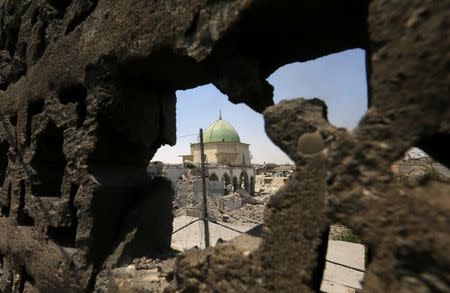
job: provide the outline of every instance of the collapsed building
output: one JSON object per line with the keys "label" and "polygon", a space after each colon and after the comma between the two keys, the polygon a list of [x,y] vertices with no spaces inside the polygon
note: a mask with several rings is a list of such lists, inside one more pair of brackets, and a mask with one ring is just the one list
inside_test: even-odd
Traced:
{"label": "collapsed building", "polygon": [[426,155],[418,157],[412,157],[410,153],[406,153],[404,158],[394,163],[391,167],[391,169],[397,181],[404,184],[411,186],[416,186],[421,184],[427,180],[431,178],[434,180],[439,181],[445,183],[450,183],[450,171],[447,167],[436,161],[432,158]]}
{"label": "collapsed building", "polygon": [[287,183],[289,179],[291,179],[294,173],[295,166],[289,165],[280,165],[270,164],[275,167],[269,170],[265,170],[265,166],[260,167],[257,171],[255,187],[255,192],[258,194],[271,194],[275,193]]}
{"label": "collapsed building", "polygon": [[[443,165],[449,167],[450,103],[448,96],[449,33],[448,24],[450,5],[448,1],[276,1],[215,1],[197,0],[167,1],[91,0],[51,1],[1,0],[0,5],[0,291],[5,292],[80,292],[105,291],[113,269],[128,264],[131,259],[169,249],[171,228],[171,183],[162,178],[149,178],[146,174],[147,163],[162,144],[175,144],[175,91],[212,83],[236,103],[245,103],[264,116],[267,135],[296,163],[295,176],[269,202],[265,212],[261,241],[254,251],[242,250],[234,244],[187,252],[177,257],[171,291],[318,291],[322,277],[329,224],[339,222],[354,230],[368,248],[368,258],[363,290],[370,292],[448,292],[450,285],[449,233],[450,229],[448,197],[450,185],[430,178],[413,187],[396,184],[389,167],[412,146],[418,146]],[[292,62],[309,60],[351,48],[366,49],[369,109],[355,130],[338,129],[328,122],[326,105],[318,99],[298,99],[273,105],[273,88],[265,79],[279,67]]]}

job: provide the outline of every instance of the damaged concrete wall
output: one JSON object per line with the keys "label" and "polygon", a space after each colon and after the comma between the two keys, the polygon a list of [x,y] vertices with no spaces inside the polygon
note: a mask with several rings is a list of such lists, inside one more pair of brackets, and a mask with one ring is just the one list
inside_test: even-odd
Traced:
{"label": "damaged concrete wall", "polygon": [[297,163],[296,178],[271,199],[267,207],[261,245],[252,254],[232,246],[220,247],[202,252],[191,252],[178,258],[175,290],[189,290],[193,288],[243,291],[318,292],[324,266],[327,230],[330,223],[340,222],[346,224],[359,234],[368,249],[368,268],[363,286],[366,292],[446,292],[450,290],[449,259],[445,249],[449,246],[450,217],[449,202],[450,186],[432,179],[415,188],[408,188],[396,183],[390,171],[390,165],[414,145],[420,146],[443,164],[449,165],[448,152],[450,117],[450,103],[448,99],[448,30],[449,2],[417,1],[371,1],[368,7],[368,30],[370,41],[367,48],[371,107],[357,128],[351,132],[333,127],[327,121],[325,105],[318,100],[294,100],[269,107],[264,113],[267,134]]}
{"label": "damaged concrete wall", "polygon": [[[171,190],[169,181],[146,179],[145,167],[160,145],[175,143],[175,91],[212,82],[235,103],[244,102],[258,112],[265,112],[267,134],[298,164],[296,178],[272,200],[268,207],[262,243],[258,251],[245,257],[229,246],[179,257],[174,289],[272,290],[315,291],[319,286],[324,264],[328,223],[339,221],[359,233],[371,252],[365,286],[368,291],[398,291],[418,288],[446,290],[450,281],[448,269],[450,261],[444,251],[449,245],[448,186],[434,182],[412,189],[394,185],[388,167],[411,146],[417,145],[448,166],[449,158],[442,141],[449,136],[448,65],[448,1],[370,1],[348,1],[344,4],[321,1],[218,1],[196,0],[173,1],[85,0],[50,1],[4,0],[0,2],[0,114],[0,177],[1,181],[0,254],[0,288],[2,292],[39,290],[45,292],[94,290],[97,277],[135,257],[168,248],[171,228]],[[272,88],[265,79],[279,67],[290,62],[308,60],[350,48],[368,49],[369,86],[372,107],[354,132],[337,129],[327,122],[325,106],[318,100],[289,102],[272,107]],[[309,147],[307,139],[298,138],[312,132],[313,148]]]}

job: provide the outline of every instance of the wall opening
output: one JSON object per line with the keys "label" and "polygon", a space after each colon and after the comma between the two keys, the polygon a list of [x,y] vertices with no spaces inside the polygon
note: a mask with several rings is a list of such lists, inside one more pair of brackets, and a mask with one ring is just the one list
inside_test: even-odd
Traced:
{"label": "wall opening", "polygon": [[416,145],[420,149],[421,149],[431,157],[443,164],[448,168],[450,168],[450,152],[449,154],[450,146],[450,135],[447,133],[436,133],[436,134],[429,136],[424,137],[419,140]]}
{"label": "wall opening", "polygon": [[47,232],[48,237],[57,243],[58,245],[66,247],[76,247],[76,239],[78,224],[77,209],[75,205],[75,197],[78,191],[79,186],[73,183],[71,186],[69,203],[69,207],[71,219],[69,226],[65,227],[48,227]]}
{"label": "wall opening", "polygon": [[[199,87],[186,90],[180,90],[176,92],[177,100],[176,114],[177,138],[177,143],[173,146],[162,146],[156,153],[152,160],[173,164],[182,164],[182,155],[190,155],[191,144],[199,142],[199,130],[201,127],[204,131],[220,117],[234,128],[238,134],[241,142],[250,144],[250,157],[241,158],[242,156],[230,154],[240,151],[230,150],[228,154],[212,159],[213,162],[218,161],[224,163],[229,163],[237,165],[246,164],[263,164],[271,159],[278,164],[293,164],[292,160],[271,141],[266,134],[264,127],[264,121],[262,115],[256,112],[244,104],[234,104],[230,102],[227,96],[222,93],[212,84],[207,84]],[[197,160],[197,158],[190,158]]]}
{"label": "wall opening", "polygon": [[224,185],[224,195],[225,195],[229,194],[231,190],[230,191],[231,183],[231,179],[228,173],[224,173],[221,179]]}
{"label": "wall opening", "polygon": [[22,266],[19,278],[20,278],[18,292],[22,293],[23,292],[33,292],[34,290],[34,280],[32,276],[28,273],[25,266]]}
{"label": "wall opening", "polygon": [[222,177],[222,181],[223,181],[225,185],[227,185],[231,184],[231,180],[229,175],[227,174],[229,173],[224,173],[224,175]]}
{"label": "wall opening", "polygon": [[238,180],[237,177],[234,176],[233,179],[233,191],[237,191],[239,188]]}
{"label": "wall opening", "polygon": [[85,119],[86,115],[86,102],[87,92],[84,86],[80,84],[77,84],[70,87],[64,88],[59,92],[59,99],[62,104],[66,105],[70,103],[76,104],[77,118],[77,128],[81,127]]}
{"label": "wall opening", "polygon": [[0,216],[7,217],[9,217],[10,213],[11,205],[11,200],[12,186],[10,182],[8,184],[8,188],[6,193],[6,197],[5,201],[1,207],[1,214]]}
{"label": "wall opening", "polygon": [[6,174],[8,163],[8,156],[9,144],[5,141],[4,141],[0,143],[0,187],[3,182],[4,182]]}
{"label": "wall opening", "polygon": [[209,180],[214,181],[218,181],[219,180],[217,175],[214,173],[213,173],[209,176]]}
{"label": "wall opening", "polygon": [[66,164],[66,159],[63,150],[64,137],[63,136],[63,130],[58,128],[50,119],[45,129],[36,137],[36,151],[30,164],[34,171],[31,177],[32,185],[31,191],[34,196],[41,197],[59,197],[61,192],[60,190]]}
{"label": "wall opening", "polygon": [[351,49],[305,62],[290,63],[279,68],[269,76],[268,80],[274,87],[274,102],[277,103],[283,100],[301,97],[311,99],[316,97],[324,101],[327,105],[328,111],[327,115],[330,123],[338,127],[342,127],[351,130],[356,127],[358,123],[365,114],[368,108],[368,93],[366,72],[365,53],[364,49]]}
{"label": "wall opening", "polygon": [[249,192],[250,190],[249,182],[249,178],[247,172],[243,171],[240,176],[239,183],[239,187],[244,189],[245,190]]}
{"label": "wall opening", "polygon": [[9,118],[9,120],[12,126],[15,127],[17,124],[17,114],[13,115],[12,114]]}
{"label": "wall opening", "polygon": [[19,203],[18,208],[17,221],[19,226],[34,226],[34,219],[29,216],[25,209],[26,189],[24,180],[21,180],[19,184]]}
{"label": "wall opening", "polygon": [[[224,173],[228,171],[230,185],[229,192],[233,192],[232,196],[218,198],[228,202],[222,206],[228,208],[226,221],[240,221],[244,218],[250,218],[258,223],[262,223],[264,207],[270,197],[286,184],[293,175],[295,168],[293,161],[277,146],[266,135],[263,116],[244,104],[234,104],[212,84],[202,86],[177,92],[177,144],[171,147],[167,146],[161,147],[156,153],[152,160],[163,162],[168,168],[170,164],[177,164],[181,167],[190,166],[191,170],[199,167],[200,157],[197,145],[199,141],[198,132],[200,127],[204,131],[206,166],[209,174],[215,174],[224,182]],[[318,98],[329,104],[329,113],[330,123],[350,130],[356,127],[359,121],[366,112],[368,105],[368,93],[366,77],[365,50],[355,49],[334,54],[308,62],[287,64],[274,72],[266,79],[274,86],[274,102],[278,103],[283,99],[292,99],[302,97],[307,99]],[[231,125],[237,133],[239,142],[250,145],[251,155],[247,156],[242,154],[242,149],[228,142],[233,138],[233,130],[224,137],[214,137],[212,129],[230,128],[219,120]],[[189,188],[183,185],[182,188],[175,189],[177,193],[189,193]],[[194,180],[198,180],[198,172],[190,171]],[[192,189],[197,191],[196,195],[201,194],[201,189],[194,185]],[[257,197],[248,203],[247,194]],[[236,204],[236,197],[241,197],[243,204]],[[216,146],[208,145],[211,141],[224,145]],[[214,185],[210,184],[211,193],[217,192]],[[227,193],[227,188],[220,186],[220,192]],[[245,209],[252,211],[240,214]],[[177,207],[177,213],[183,208]],[[217,218],[222,219],[220,213]],[[213,196],[210,202],[213,204]]]}

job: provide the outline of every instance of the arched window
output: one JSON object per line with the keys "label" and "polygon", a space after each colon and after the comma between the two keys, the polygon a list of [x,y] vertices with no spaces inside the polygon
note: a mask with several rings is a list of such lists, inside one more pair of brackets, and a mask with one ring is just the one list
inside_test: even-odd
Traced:
{"label": "arched window", "polygon": [[214,173],[212,173],[209,178],[209,180],[214,181],[219,181],[218,176]]}
{"label": "arched window", "polygon": [[222,181],[226,187],[227,186],[230,184],[231,184],[231,180],[229,175],[227,174],[229,173],[224,173],[224,175],[222,177]]}
{"label": "arched window", "polygon": [[238,180],[234,175],[233,180],[233,190],[236,191],[238,190],[239,186]]}
{"label": "arched window", "polygon": [[248,192],[250,192],[250,188],[248,175],[246,171],[242,171],[241,175],[240,176],[239,182],[239,186],[244,189]]}
{"label": "arched window", "polygon": [[250,179],[250,190],[249,192],[251,196],[254,196],[255,194],[255,180],[254,176],[251,176]]}

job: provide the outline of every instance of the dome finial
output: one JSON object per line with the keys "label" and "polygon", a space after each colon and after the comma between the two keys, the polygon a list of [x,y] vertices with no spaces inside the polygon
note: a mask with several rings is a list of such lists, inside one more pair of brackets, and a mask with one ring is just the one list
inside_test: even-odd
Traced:
{"label": "dome finial", "polygon": [[221,108],[220,110],[219,108],[219,120],[222,120]]}

